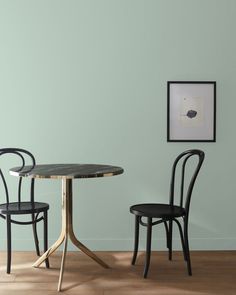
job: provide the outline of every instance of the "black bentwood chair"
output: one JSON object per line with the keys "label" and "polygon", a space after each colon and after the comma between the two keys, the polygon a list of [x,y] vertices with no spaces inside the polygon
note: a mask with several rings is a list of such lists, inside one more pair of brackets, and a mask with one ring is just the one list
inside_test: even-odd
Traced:
{"label": "black bentwood chair", "polygon": [[[136,260],[138,248],[139,236],[139,225],[147,227],[146,256],[146,260],[143,275],[145,279],[147,276],[150,262],[151,248],[152,226],[163,223],[166,231],[167,247],[169,250],[169,260],[172,260],[172,241],[173,221],[177,224],[179,231],[182,244],[184,258],[187,263],[188,274],[192,276],[188,236],[188,229],[189,211],[192,192],[198,174],[204,160],[205,155],[203,151],[195,149],[183,152],[179,155],[174,162],[172,169],[172,174],[170,186],[170,197],[169,204],[160,204],[156,203],[152,204],[138,204],[130,207],[130,212],[135,215],[135,239],[132,263],[134,265]],[[179,205],[176,205],[175,200],[176,193],[175,184],[178,180],[180,187],[180,192]],[[147,223],[142,220],[143,216],[147,218]],[[183,221],[183,229],[180,221],[181,217]],[[191,174],[187,173],[186,169],[191,170]],[[158,219],[157,221],[153,221],[153,219]],[[178,176],[177,169],[180,175]]]}
{"label": "black bentwood chair", "polygon": [[[34,178],[31,179],[29,197],[30,195],[30,200],[26,202],[21,200],[22,190],[22,177],[16,178],[18,181],[18,191],[16,196],[18,201],[14,202],[10,202],[8,186],[6,180],[2,171],[2,163],[1,161],[0,175],[0,179],[2,183],[3,187],[3,193],[5,191],[6,203],[0,205],[0,217],[6,220],[7,230],[7,273],[10,273],[11,269],[11,223],[22,225],[32,225],[33,229],[33,233],[36,250],[37,255],[40,256],[39,244],[36,225],[39,221],[44,220],[44,251],[46,251],[48,247],[48,236],[47,213],[50,206],[46,203],[40,203],[34,201]],[[2,158],[7,155],[8,156],[12,155],[11,160],[17,158],[18,162],[15,166],[20,166],[18,171],[24,170],[24,172],[29,172],[34,168],[35,164],[35,159],[33,155],[29,152],[23,149],[17,148],[2,148],[0,151],[0,157]],[[11,218],[14,215],[31,215],[31,221],[17,221]],[[49,268],[49,262],[50,261],[46,260],[46,267]],[[30,165],[26,167],[26,160],[30,162]],[[39,213],[43,213],[41,217],[39,217]]]}

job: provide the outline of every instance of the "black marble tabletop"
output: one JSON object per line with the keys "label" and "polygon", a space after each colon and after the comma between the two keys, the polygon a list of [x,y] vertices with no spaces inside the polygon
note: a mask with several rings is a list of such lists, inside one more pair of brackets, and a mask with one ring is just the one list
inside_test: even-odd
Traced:
{"label": "black marble tabletop", "polygon": [[117,175],[121,174],[124,172],[123,168],[115,166],[108,165],[88,164],[47,164],[43,165],[36,165],[32,170],[30,166],[25,166],[23,170],[18,171],[20,167],[15,167],[10,169],[10,174],[15,176],[19,176],[35,178],[54,178],[58,179],[63,178],[69,179],[78,178],[86,178],[101,177]]}

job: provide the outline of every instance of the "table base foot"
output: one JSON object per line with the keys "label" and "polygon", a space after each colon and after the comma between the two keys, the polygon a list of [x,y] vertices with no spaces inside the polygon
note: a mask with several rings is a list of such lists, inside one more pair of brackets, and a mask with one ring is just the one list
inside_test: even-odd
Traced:
{"label": "table base foot", "polygon": [[71,240],[74,245],[78,248],[84,253],[100,265],[104,268],[109,269],[110,267],[103,261],[90,250],[84,245],[79,241],[76,238],[72,230],[71,232],[70,230],[69,235]]}
{"label": "table base foot", "polygon": [[67,249],[68,236],[66,236],[65,239],[64,243],[64,247],[62,256],[61,265],[59,279],[58,286],[58,290],[60,293],[61,289],[62,282],[64,271],[65,261]]}
{"label": "table base foot", "polygon": [[63,179],[62,184],[62,228],[61,233],[57,241],[33,264],[33,267],[38,267],[57,250],[60,245],[64,242],[64,246],[61,263],[59,279],[58,284],[58,291],[61,291],[62,284],[65,264],[66,255],[67,249],[68,239],[70,239],[73,244],[80,250],[100,265],[104,268],[109,269],[110,267],[90,250],[84,245],[76,238],[73,230],[72,215],[73,210],[72,205],[72,179]]}
{"label": "table base foot", "polygon": [[38,267],[48,258],[49,258],[50,255],[54,253],[57,249],[63,242],[65,238],[65,236],[66,235],[62,234],[61,235],[57,241],[40,257],[39,258],[33,265],[33,267],[37,268]]}

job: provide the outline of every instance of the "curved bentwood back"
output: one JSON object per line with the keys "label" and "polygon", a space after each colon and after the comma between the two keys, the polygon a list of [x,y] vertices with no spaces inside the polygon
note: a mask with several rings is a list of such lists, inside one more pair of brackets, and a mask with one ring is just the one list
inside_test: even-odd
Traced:
{"label": "curved bentwood back", "polygon": [[[22,171],[25,168],[26,164],[30,167],[24,172],[28,172],[32,170],[35,166],[35,159],[33,155],[28,151],[23,149],[17,148],[0,148],[0,158],[7,155],[15,155],[18,159],[17,158],[18,161],[15,166],[19,166],[19,162],[20,163],[20,167],[18,171]],[[7,184],[6,179],[2,170],[0,166],[0,180],[2,183],[4,187],[6,199],[6,203],[8,204],[10,202],[9,197],[9,192]],[[30,197],[30,201],[34,203],[34,179],[32,179],[31,182]],[[20,204],[21,200],[21,191],[22,177],[20,177],[18,183],[18,201]]]}
{"label": "curved bentwood back", "polygon": [[[170,186],[170,205],[176,205],[175,195],[180,194],[179,204],[178,205],[185,208],[187,217],[188,216],[191,197],[194,185],[198,174],[204,160],[205,155],[203,151],[196,149],[191,149],[193,150],[188,150],[180,154],[176,159],[172,167],[172,174]],[[179,189],[180,191],[178,192],[176,183],[178,179]],[[177,170],[179,170],[179,174],[176,173]],[[185,171],[188,170],[188,173]]]}

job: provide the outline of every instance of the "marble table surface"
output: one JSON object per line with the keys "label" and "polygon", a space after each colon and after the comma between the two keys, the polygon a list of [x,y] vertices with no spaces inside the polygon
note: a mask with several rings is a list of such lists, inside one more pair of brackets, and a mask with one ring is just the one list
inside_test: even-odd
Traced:
{"label": "marble table surface", "polygon": [[57,179],[64,178],[68,179],[81,178],[86,178],[101,177],[117,175],[121,174],[124,172],[123,168],[116,166],[107,165],[93,164],[44,164],[40,165],[35,165],[33,169],[29,166],[25,166],[25,167],[19,171],[20,167],[15,167],[10,169],[10,174],[14,176],[18,176],[36,178],[53,178]]}

